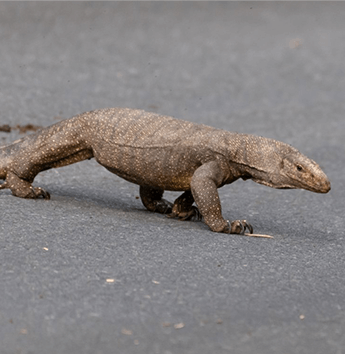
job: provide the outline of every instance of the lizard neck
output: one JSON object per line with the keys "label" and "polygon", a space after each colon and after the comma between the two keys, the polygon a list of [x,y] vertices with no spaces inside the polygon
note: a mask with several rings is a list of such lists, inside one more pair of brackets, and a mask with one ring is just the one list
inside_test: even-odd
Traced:
{"label": "lizard neck", "polygon": [[290,146],[284,143],[271,139],[253,135],[234,133],[230,133],[224,144],[227,148],[227,157],[230,161],[243,166],[244,170],[248,171],[256,171],[267,172],[271,171],[282,157],[282,155],[290,153],[297,150]]}
{"label": "lizard neck", "polygon": [[281,163],[284,156],[298,151],[289,145],[272,139],[246,134],[231,133],[226,142],[229,162],[237,171],[238,177],[245,180],[250,179],[258,183],[275,188],[278,187],[280,175]]}

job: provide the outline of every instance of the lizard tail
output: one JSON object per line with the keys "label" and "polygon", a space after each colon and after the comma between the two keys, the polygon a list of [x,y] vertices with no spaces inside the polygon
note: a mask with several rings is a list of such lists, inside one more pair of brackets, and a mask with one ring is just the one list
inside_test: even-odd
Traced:
{"label": "lizard tail", "polygon": [[7,171],[9,163],[8,146],[2,146],[4,147],[0,147],[0,180],[4,180],[6,179]]}

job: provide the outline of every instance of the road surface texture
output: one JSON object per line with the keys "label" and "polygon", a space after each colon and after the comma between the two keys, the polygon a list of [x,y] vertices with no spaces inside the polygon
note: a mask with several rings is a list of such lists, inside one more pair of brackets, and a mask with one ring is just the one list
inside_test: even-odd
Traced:
{"label": "road surface texture", "polygon": [[[210,353],[261,354],[341,354],[345,353],[345,233],[344,229],[345,121],[345,21],[345,3],[178,2],[108,3],[59,2],[15,3],[0,3],[0,84],[1,126],[46,126],[84,111],[117,106],[143,109],[230,130],[261,135],[289,143],[319,163],[331,180],[332,188],[330,194],[320,195],[301,190],[275,190],[247,181],[238,181],[219,190],[224,216],[231,219],[247,219],[258,233],[273,235],[274,240],[213,233],[201,222],[182,222],[146,211],[138,197],[138,187],[113,175],[93,160],[41,173],[34,182],[51,192],[51,201],[18,199],[7,190],[0,192],[1,223],[0,242],[0,354],[143,354],[206,354]],[[9,132],[0,132],[0,143],[5,144],[23,136],[17,128]],[[171,201],[177,193],[167,193]]]}

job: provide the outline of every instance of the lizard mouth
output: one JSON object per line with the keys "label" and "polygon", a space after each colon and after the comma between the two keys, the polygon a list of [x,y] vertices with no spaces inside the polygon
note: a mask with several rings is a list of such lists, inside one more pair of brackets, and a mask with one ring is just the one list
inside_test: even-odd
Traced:
{"label": "lizard mouth", "polygon": [[[302,187],[298,187],[294,185],[286,184],[275,184],[268,181],[265,181],[257,179],[251,179],[255,182],[259,184],[263,185],[276,189],[299,189]],[[306,189],[313,191],[309,186],[304,186],[301,188]]]}
{"label": "lizard mouth", "polygon": [[312,192],[319,193],[327,193],[329,192],[331,188],[330,181],[327,179],[319,182],[312,186],[307,184],[305,184],[301,185],[301,182],[299,182],[300,186],[293,185],[287,184],[282,184],[278,185],[270,182],[268,181],[264,181],[257,179],[251,179],[255,182],[272,188],[279,189],[304,189]]}
{"label": "lizard mouth", "polygon": [[328,193],[331,189],[331,185],[329,179],[322,181],[317,185],[317,187],[311,188],[308,190],[310,190],[317,193]]}
{"label": "lizard mouth", "polygon": [[261,179],[256,179],[252,178],[252,182],[253,181],[256,183],[269,187],[277,189],[290,189],[295,187],[285,186],[279,186],[274,184],[267,181],[259,180]]}
{"label": "lizard mouth", "polygon": [[330,182],[326,175],[324,175],[324,178],[314,179],[313,179],[311,183],[306,183],[306,181],[296,180],[296,183],[300,186],[292,187],[293,188],[300,189],[304,189],[312,192],[319,193],[327,193],[330,191],[331,187]]}

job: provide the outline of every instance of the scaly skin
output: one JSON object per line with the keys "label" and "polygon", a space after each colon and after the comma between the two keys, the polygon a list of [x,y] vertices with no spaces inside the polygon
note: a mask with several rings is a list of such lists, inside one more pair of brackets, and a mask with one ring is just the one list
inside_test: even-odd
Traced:
{"label": "scaly skin", "polygon": [[[235,181],[240,178],[252,180],[270,187],[287,189],[300,188],[319,193],[327,193],[330,189],[330,181],[318,165],[294,148],[281,142],[258,136],[234,133],[139,110],[114,108],[88,112],[60,122],[36,132],[0,149],[0,178],[5,180],[0,189],[9,188],[15,196],[26,198],[50,197],[48,192],[41,188],[31,186],[35,177],[40,171],[63,166],[94,157],[102,165],[110,171],[129,181],[140,185],[140,196],[144,205],[148,210],[166,214],[186,220],[203,218],[212,231],[230,233],[243,233],[247,227],[252,233],[252,227],[243,220],[236,220],[231,223],[223,218],[217,188]],[[162,198],[164,190],[185,191],[173,204]],[[192,206],[195,200],[197,207]]]}

